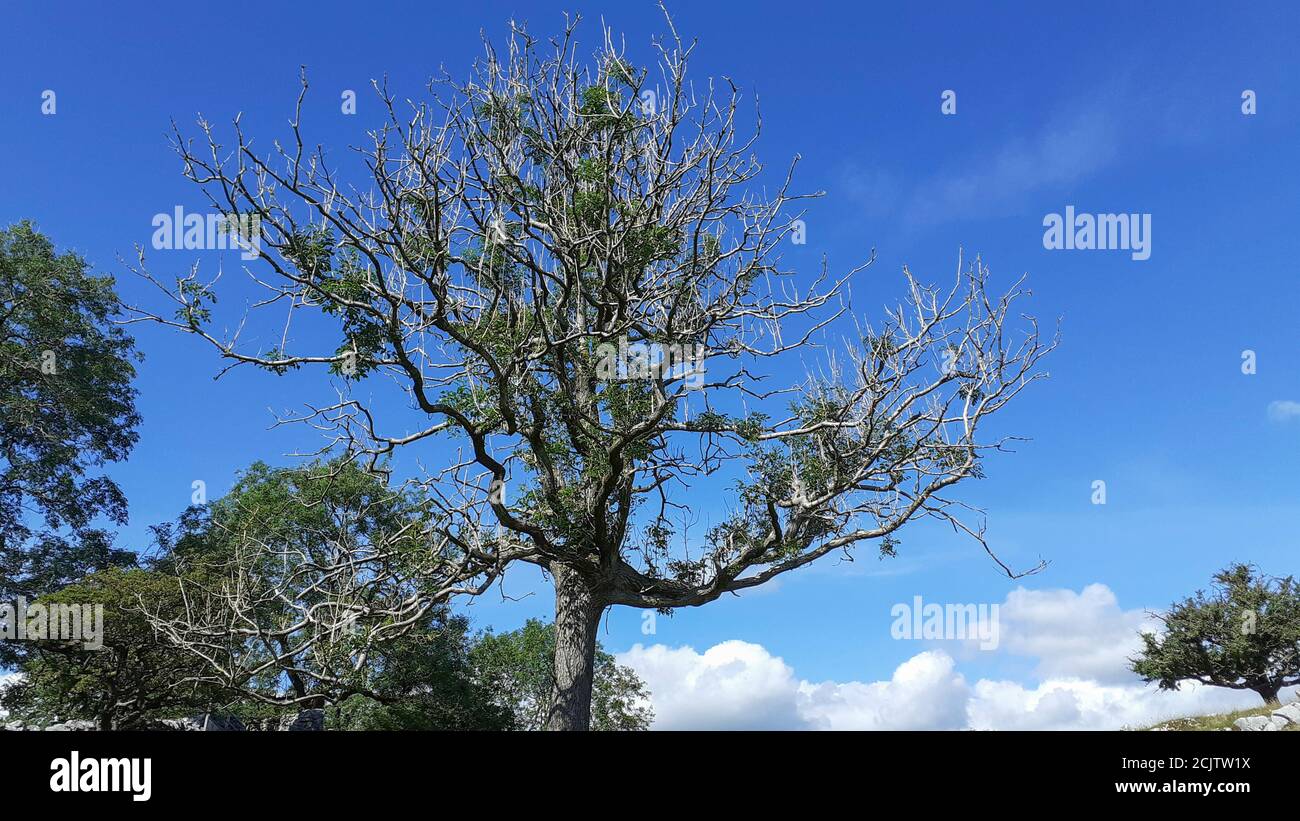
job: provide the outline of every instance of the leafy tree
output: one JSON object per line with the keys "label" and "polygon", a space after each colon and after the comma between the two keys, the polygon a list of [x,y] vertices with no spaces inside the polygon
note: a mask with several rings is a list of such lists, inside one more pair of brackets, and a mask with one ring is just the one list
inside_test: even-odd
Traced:
{"label": "leafy tree", "polygon": [[103,607],[102,647],[88,648],[83,640],[60,641],[45,639],[34,643],[34,650],[23,664],[21,681],[3,690],[3,704],[14,717],[38,723],[70,718],[94,720],[101,730],[145,727],[151,718],[172,717],[178,712],[209,708],[232,700],[232,695],[202,682],[203,661],[179,650],[158,636],[140,607],[143,600],[160,610],[178,613],[184,608],[176,578],[142,569],[109,568],[37,599],[43,606]]}
{"label": "leafy tree", "polygon": [[[330,725],[339,729],[533,729],[541,726],[553,677],[554,627],[533,621],[519,631],[498,636],[489,634],[470,645],[467,618],[452,615],[446,604],[433,605],[416,628],[381,641],[370,637],[390,626],[385,619],[371,619],[349,598],[355,616],[340,630],[347,636],[322,652],[291,641],[282,628],[296,626],[310,609],[328,606],[344,575],[352,582],[379,583],[385,572],[355,561],[366,551],[391,554],[383,561],[398,565],[405,550],[423,559],[420,535],[428,528],[427,507],[415,493],[391,489],[383,479],[345,458],[293,468],[272,468],[259,461],[243,472],[230,493],[205,508],[192,508],[171,528],[158,530],[163,549],[155,566],[192,575],[183,580],[195,600],[220,601],[233,589],[256,600],[264,589],[276,596],[246,610],[257,615],[247,645],[229,655],[228,676],[207,678],[228,687],[242,684],[265,702],[314,706],[329,704]],[[634,673],[597,650],[595,725],[602,729],[644,729],[649,723],[644,687]],[[278,595],[285,590],[296,591],[287,602]],[[204,582],[196,585],[193,574],[201,571]]]}
{"label": "leafy tree", "polygon": [[[950,489],[984,472],[984,457],[1011,437],[985,434],[985,422],[1042,375],[1037,366],[1052,346],[1019,308],[1020,284],[992,293],[984,264],[961,265],[951,287],[929,286],[903,269],[901,301],[879,318],[830,329],[846,308],[848,280],[870,264],[801,276],[781,265],[780,248],[801,227],[788,173],[766,180],[739,119],[741,92],[729,83],[719,96],[692,86],[686,69],[692,50],[673,29],[653,44],[658,64],[652,70],[628,63],[610,32],[590,62],[576,55],[576,20],[558,38],[538,39],[516,26],[502,49],[489,43],[467,82],[437,85],[434,100],[412,103],[379,89],[385,121],[355,167],[336,163],[291,119],[290,132],[267,152],[235,122],[229,139],[200,122],[207,146],[176,135],[186,173],[226,216],[258,219],[261,293],[247,324],[218,317],[216,280],[202,281],[195,270],[171,283],[137,268],[171,298],[166,308],[136,307],[137,316],[198,336],[229,361],[275,373],[321,366],[341,382],[342,398],[319,404],[307,420],[370,461],[447,440],[447,461],[415,476],[431,506],[420,534],[381,568],[367,545],[357,555],[378,583],[331,589],[338,607],[302,610],[281,654],[318,659],[357,611],[372,617],[367,643],[395,638],[398,625],[414,626],[434,603],[483,592],[513,565],[539,567],[554,584],[556,641],[546,727],[585,730],[590,724],[599,618],[611,606],[672,610],[703,605],[866,543],[893,556],[900,527],[921,516],[942,520],[990,550]],[[258,617],[253,602],[226,597],[228,611],[187,627],[197,637]],[[797,382],[780,381],[822,339],[847,338],[845,349]],[[269,350],[221,327],[321,329]],[[707,497],[726,504],[714,528],[690,529],[690,510]],[[308,587],[273,575],[249,582],[292,599]],[[307,678],[333,687],[335,675],[318,662]],[[335,643],[345,655],[356,641],[344,636]]]}
{"label": "leafy tree", "polygon": [[[343,460],[283,470],[256,463],[242,474],[230,494],[206,506],[189,508],[176,522],[154,528],[159,547],[144,569],[98,573],[41,599],[41,603],[97,603],[105,606],[106,647],[95,652],[73,642],[39,642],[23,667],[23,681],[6,691],[5,699],[13,715],[40,723],[59,718],[91,718],[106,728],[140,727],[152,719],[214,709],[250,718],[274,720],[297,707],[329,706],[329,725],[341,729],[507,729],[513,725],[512,713],[496,704],[473,675],[469,658],[468,621],[440,605],[428,609],[415,629],[404,631],[391,641],[367,645],[361,638],[376,625],[359,613],[352,645],[330,644],[328,653],[284,653],[276,631],[297,618],[295,608],[329,607],[331,586],[343,570],[329,564],[331,555],[356,556],[362,542],[397,544],[392,534],[407,532],[422,514],[410,494],[389,492],[381,479]],[[205,637],[196,642],[177,642],[167,627],[182,623],[235,589],[255,602],[256,621],[240,633]],[[240,584],[251,578],[270,579],[299,591],[294,603],[260,598],[262,588]],[[364,570],[350,580],[364,585]]]}
{"label": "leafy tree", "polygon": [[[0,597],[33,597],[53,591],[93,570],[133,564],[133,553],[114,548],[109,534],[90,525],[101,515],[118,524],[126,522],[126,501],[119,487],[108,477],[92,474],[93,468],[124,459],[137,440],[133,362],[140,360],[131,338],[111,322],[121,312],[112,277],[91,275],[84,259],[72,253],[56,253],[52,242],[26,221],[0,230]],[[8,644],[0,647],[0,664],[14,663],[23,648]]]}
{"label": "leafy tree", "polygon": [[515,727],[514,717],[474,675],[467,618],[452,615],[445,606],[435,609],[423,626],[382,645],[367,663],[368,690],[372,696],[352,695],[327,711],[329,727],[345,730],[507,730]]}
{"label": "leafy tree", "polygon": [[[545,727],[554,679],[553,669],[556,635],[555,626],[531,618],[521,629],[501,634],[486,633],[472,646],[471,657],[476,674],[499,703],[511,709],[518,729],[535,730]],[[593,730],[647,730],[653,718],[645,685],[631,669],[618,665],[613,657],[596,645],[591,721]]]}
{"label": "leafy tree", "polygon": [[1144,647],[1140,656],[1132,661],[1132,668],[1148,682],[1156,681],[1162,689],[1175,690],[1181,681],[1190,680],[1221,687],[1254,690],[1268,703],[1277,703],[1280,689],[1300,683],[1300,588],[1293,577],[1267,579],[1252,566],[1237,563],[1215,574],[1212,592],[1198,591],[1195,595],[1173,605],[1161,618],[1165,628],[1163,635],[1142,634]]}
{"label": "leafy tree", "polygon": [[[416,615],[414,625],[398,625],[366,603],[398,595],[420,596],[419,589],[392,579],[418,575],[394,570],[425,559],[423,536],[429,526],[428,504],[408,489],[391,490],[383,478],[343,458],[291,468],[273,468],[258,461],[242,473],[230,492],[204,508],[190,508],[174,526],[157,529],[161,551],[154,566],[175,574],[196,606],[183,614],[154,612],[155,623],[179,648],[207,657],[214,667],[204,679],[216,686],[244,689],[257,702],[304,707],[334,705],[332,720],[343,728],[505,728],[510,718],[473,682],[468,663],[467,620],[452,615],[445,604],[431,605]],[[190,619],[224,611],[237,599],[247,619],[238,632],[196,638]],[[330,611],[331,635],[306,633],[302,628],[320,611]],[[211,651],[216,643],[222,650],[218,664]]]}

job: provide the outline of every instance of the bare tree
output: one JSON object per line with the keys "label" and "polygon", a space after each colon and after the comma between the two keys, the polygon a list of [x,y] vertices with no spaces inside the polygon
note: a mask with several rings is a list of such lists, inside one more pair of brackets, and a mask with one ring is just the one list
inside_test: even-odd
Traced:
{"label": "bare tree", "polygon": [[[175,140],[187,174],[233,224],[257,225],[262,254],[249,273],[265,293],[249,314],[278,316],[280,342],[260,347],[213,328],[214,285],[193,271],[169,284],[138,268],[175,302],[174,313],[140,309],[137,318],[171,325],[209,341],[225,359],[278,372],[323,365],[341,378],[339,399],[295,417],[327,431],[327,441],[377,465],[398,450],[448,437],[460,455],[418,480],[434,506],[423,556],[407,565],[421,580],[393,585],[408,594],[365,602],[376,636],[413,622],[435,598],[484,591],[512,563],[536,564],[554,581],[557,636],[550,729],[588,728],[597,622],[614,605],[662,610],[702,605],[867,541],[892,554],[895,531],[914,518],[936,517],[984,544],[982,525],[962,522],[948,488],[980,473],[982,457],[1009,440],[980,433],[981,423],[1042,375],[1036,366],[1050,348],[1030,316],[1014,331],[1020,286],[991,297],[985,266],[960,262],[951,287],[925,286],[903,269],[904,297],[875,324],[847,321],[848,282],[875,259],[840,274],[798,275],[781,267],[780,246],[798,226],[791,165],[771,195],[759,195],[762,168],[751,152],[761,121],[745,136],[737,123],[742,94],[728,80],[697,89],[686,76],[692,50],[667,20],[667,36],[654,40],[654,69],[634,68],[608,30],[593,60],[578,58],[573,18],[560,36],[543,43],[513,24],[503,53],[488,42],[467,83],[435,80],[428,102],[399,101],[382,82],[374,84],[387,121],[360,150],[365,183],[353,183],[301,135],[301,94],[288,141],[262,154],[235,119],[229,148],[201,118],[202,141]],[[231,583],[221,600],[241,618],[203,616],[167,629],[200,644],[233,629],[311,645],[328,643],[346,606],[303,610],[293,624],[259,625]],[[389,377],[423,421],[412,430],[405,409],[374,409],[349,393],[359,379],[375,391]],[[729,509],[708,532],[694,532],[688,512],[710,486]],[[309,573],[373,582],[373,571],[345,552],[331,564],[308,564]],[[767,388],[782,368],[804,374]],[[311,350],[327,326],[334,338]]]}

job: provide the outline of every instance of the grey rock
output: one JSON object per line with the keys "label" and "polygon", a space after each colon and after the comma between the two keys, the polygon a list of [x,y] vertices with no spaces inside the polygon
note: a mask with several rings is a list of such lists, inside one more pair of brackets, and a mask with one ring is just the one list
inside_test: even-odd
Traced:
{"label": "grey rock", "polygon": [[1286,719],[1275,716],[1268,716],[1268,724],[1263,727],[1263,731],[1276,731],[1285,729],[1289,723]]}
{"label": "grey rock", "polygon": [[1274,711],[1271,716],[1280,718],[1290,724],[1300,725],[1300,702],[1293,702]]}
{"label": "grey rock", "polygon": [[149,731],[173,731],[182,729],[176,725],[177,720],[161,719],[144,721],[126,729]]}
{"label": "grey rock", "polygon": [[158,722],[158,729],[178,731],[200,730],[202,725],[193,719],[163,719]]}
{"label": "grey rock", "polygon": [[1233,722],[1233,729],[1245,731],[1277,731],[1285,729],[1291,722],[1287,717],[1274,714],[1267,716],[1251,716],[1240,718]]}
{"label": "grey rock", "polygon": [[239,719],[231,716],[224,716],[208,713],[181,719],[167,719],[160,722],[173,730],[190,731],[244,731],[245,727]]}
{"label": "grey rock", "polygon": [[47,731],[75,731],[82,732],[95,730],[96,726],[95,722],[88,720],[75,720],[75,719],[49,725],[44,729]]}
{"label": "grey rock", "polygon": [[1271,724],[1270,717],[1266,716],[1248,716],[1237,719],[1233,723],[1234,729],[1242,731],[1262,731],[1267,729]]}
{"label": "grey rock", "polygon": [[324,731],[324,710],[317,708],[300,711],[296,717],[286,716],[281,720],[279,730],[284,731]]}
{"label": "grey rock", "polygon": [[245,727],[240,719],[232,716],[222,716],[208,713],[204,715],[203,730],[208,731],[245,731]]}

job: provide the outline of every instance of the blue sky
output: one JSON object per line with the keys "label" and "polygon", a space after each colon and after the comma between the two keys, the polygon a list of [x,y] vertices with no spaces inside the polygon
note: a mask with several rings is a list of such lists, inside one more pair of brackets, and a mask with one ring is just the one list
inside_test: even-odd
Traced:
{"label": "blue sky", "polygon": [[[883,680],[925,647],[889,638],[890,606],[918,595],[938,602],[1002,602],[1016,589],[1080,592],[1104,584],[1124,613],[1159,607],[1197,588],[1229,560],[1252,560],[1272,574],[1297,573],[1299,414],[1268,413],[1270,402],[1300,401],[1300,346],[1294,312],[1300,301],[1300,67],[1294,43],[1300,11],[1285,2],[1215,12],[1210,4],[941,4],[923,11],[858,3],[671,4],[678,30],[700,40],[694,77],[726,75],[761,98],[764,132],[757,152],[775,168],[801,154],[799,185],[828,192],[807,212],[808,245],[788,249],[786,262],[811,271],[825,253],[833,266],[849,267],[877,248],[878,263],[853,283],[854,312],[869,317],[896,296],[904,263],[924,279],[947,280],[961,250],[981,255],[1001,284],[1027,272],[1036,316],[1062,320],[1062,346],[1048,360],[1051,379],[1034,387],[998,424],[1033,440],[990,462],[987,479],[965,487],[961,498],[987,509],[991,544],[1013,565],[1050,561],[1046,573],[1011,583],[969,541],[931,526],[904,529],[899,558],[880,562],[866,548],[852,565],[824,563],[751,594],[659,619],[654,637],[642,636],[639,612],[614,611],[601,641],[620,653],[640,642],[703,649],[732,639],[761,646],[809,681]],[[46,4],[12,3],[0,52],[1,224],[30,217],[63,248],[76,249],[99,270],[116,274],[127,300],[145,299],[145,288],[116,261],[150,238],[153,214],[202,204],[166,143],[170,120],[189,126],[199,111],[221,124],[240,111],[249,133],[282,136],[305,64],[315,92],[305,120],[313,139],[338,150],[362,140],[375,112],[368,81],[387,74],[391,88],[415,97],[441,65],[460,75],[479,52],[479,29],[498,39],[511,16],[543,34],[559,29],[564,8],[586,17],[581,39],[593,47],[602,17],[641,53],[662,22],[652,3],[317,3],[310,13],[233,1],[216,7],[181,4],[147,13],[85,3],[57,12]],[[308,430],[270,430],[271,412],[331,395],[324,380],[238,371],[214,382],[220,362],[196,341],[159,328],[139,327],[141,440],[129,462],[109,469],[132,503],[123,544],[143,546],[148,525],[173,518],[187,503],[196,477],[217,494],[254,458],[287,464],[289,451],[316,446]],[[1152,257],[1136,262],[1126,252],[1045,250],[1042,218],[1069,205],[1086,211],[1152,214]],[[492,592],[472,608],[477,625],[508,629],[551,610],[550,594],[529,575],[508,582],[511,602]],[[1035,656],[1004,653],[960,659],[966,677],[1036,681]],[[338,115],[341,89],[359,90],[358,116]],[[192,259],[156,256],[159,273],[179,273]],[[1092,505],[1092,482],[1107,482],[1107,505]],[[41,93],[57,93],[57,114],[41,115]],[[942,115],[940,94],[957,93],[957,114]],[[1256,375],[1240,372],[1246,348],[1259,357]],[[1257,93],[1258,113],[1240,111],[1245,88]]]}

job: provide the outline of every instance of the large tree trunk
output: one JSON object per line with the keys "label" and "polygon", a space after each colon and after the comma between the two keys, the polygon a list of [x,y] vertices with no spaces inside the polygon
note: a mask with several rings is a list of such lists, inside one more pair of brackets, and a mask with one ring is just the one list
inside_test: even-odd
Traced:
{"label": "large tree trunk", "polygon": [[593,594],[588,583],[575,571],[557,563],[552,568],[556,595],[555,622],[554,684],[546,724],[547,730],[589,730],[590,722],[597,624],[603,607]]}
{"label": "large tree trunk", "polygon": [[1271,684],[1265,684],[1253,688],[1264,700],[1269,705],[1276,705],[1280,704],[1279,694],[1280,686]]}

